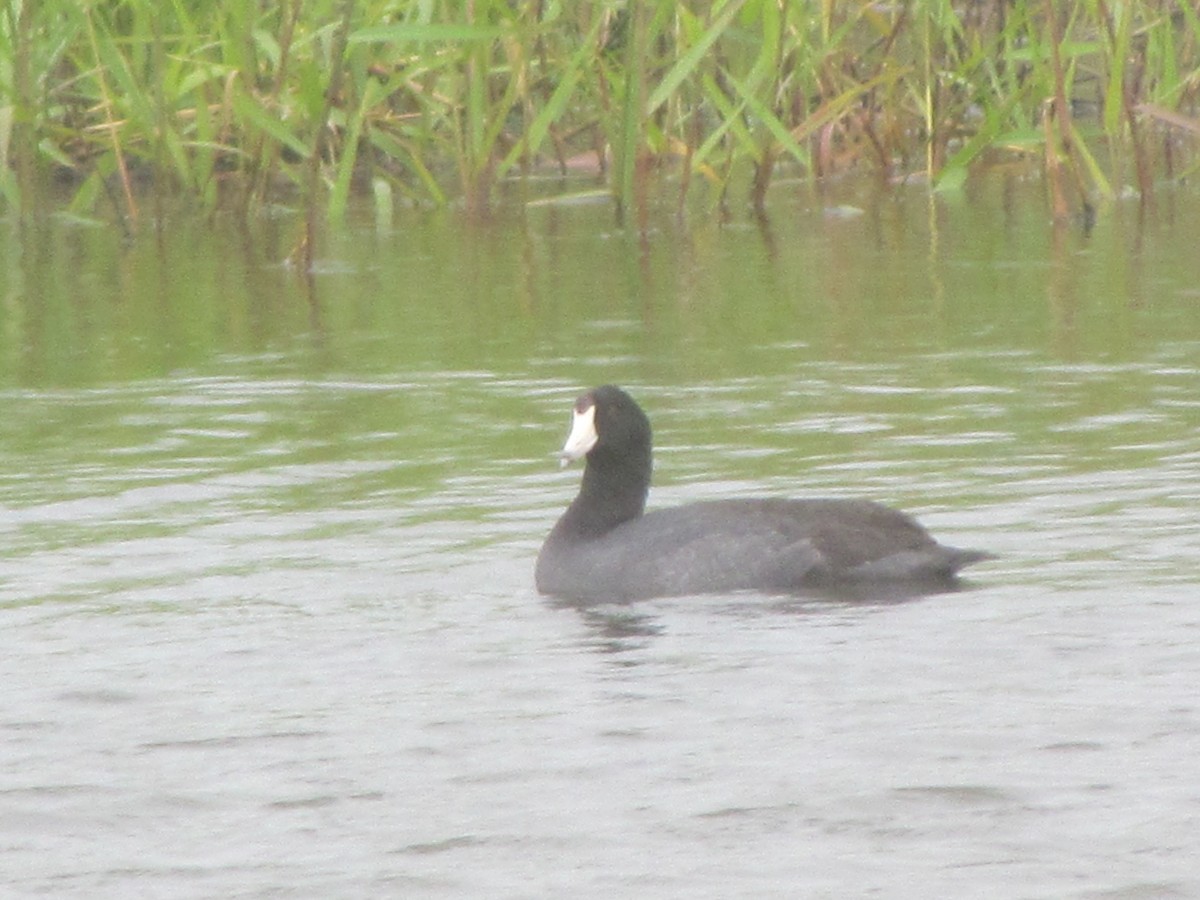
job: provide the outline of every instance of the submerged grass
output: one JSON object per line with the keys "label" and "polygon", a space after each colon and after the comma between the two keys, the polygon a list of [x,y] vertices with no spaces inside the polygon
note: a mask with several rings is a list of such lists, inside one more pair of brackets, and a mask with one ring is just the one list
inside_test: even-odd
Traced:
{"label": "submerged grass", "polygon": [[1150,201],[1157,181],[1194,172],[1200,129],[1200,17],[1193,5],[1157,0],[916,0],[888,5],[866,0],[641,0],[229,0],[220,4],[190,0],[8,0],[0,16],[0,201],[19,210],[36,209],[50,175],[70,186],[72,212],[88,214],[107,202],[131,223],[142,215],[140,204],[184,197],[207,209],[225,206],[244,211],[283,199],[303,204],[309,226],[319,214],[339,218],[354,190],[374,191],[377,209],[399,197],[418,204],[462,203],[473,215],[487,212],[498,182],[518,171],[592,171],[608,185],[620,214],[641,222],[653,183],[677,186],[680,205],[701,187],[715,203],[728,202],[732,185],[749,184],[748,202],[761,209],[780,166],[817,178],[857,169],[889,178],[925,176],[936,189],[955,189],[980,164],[1011,157],[1043,171],[1052,212],[1065,219],[1128,188]]}

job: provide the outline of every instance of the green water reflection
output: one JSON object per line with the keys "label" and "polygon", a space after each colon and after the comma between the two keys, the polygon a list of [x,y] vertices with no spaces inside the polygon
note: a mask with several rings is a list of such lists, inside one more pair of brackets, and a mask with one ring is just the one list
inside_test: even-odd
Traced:
{"label": "green water reflection", "polygon": [[[1053,230],[1035,187],[996,180],[960,197],[931,200],[918,189],[824,198],[781,192],[771,221],[681,221],[665,214],[645,239],[614,229],[604,207],[547,207],[510,211],[490,223],[467,227],[454,213],[412,214],[391,234],[356,226],[326,237],[318,275],[309,283],[281,264],[298,226],[285,216],[242,230],[227,222],[185,221],[127,242],[117,230],[48,219],[22,230],[8,222],[0,244],[3,302],[0,324],[0,384],[11,387],[79,386],[225,369],[231,355],[286,354],[298,374],[448,370],[522,374],[534,359],[560,359],[562,378],[580,361],[605,361],[617,378],[686,383],[766,374],[799,359],[882,361],[935,351],[1024,352],[1066,361],[1140,359],[1155,346],[1200,332],[1200,256],[1194,248],[1200,213],[1196,197],[1171,195],[1143,222],[1134,203],[1110,207],[1087,237],[1079,229]],[[854,203],[862,214],[827,213]]]}

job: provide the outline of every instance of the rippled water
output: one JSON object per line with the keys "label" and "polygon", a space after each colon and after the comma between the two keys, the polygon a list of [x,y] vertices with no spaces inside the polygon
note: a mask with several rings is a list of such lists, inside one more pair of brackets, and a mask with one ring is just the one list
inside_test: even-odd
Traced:
{"label": "rippled water", "polygon": [[[0,478],[0,894],[66,897],[611,897],[1200,897],[1200,597],[1200,338],[1187,269],[1157,278],[1166,305],[1136,316],[1129,343],[1081,320],[1044,343],[1027,324],[1042,301],[974,312],[941,334],[910,307],[876,310],[876,325],[832,313],[841,284],[822,281],[819,314],[789,332],[767,311],[757,332],[723,340],[717,310],[661,310],[676,338],[653,338],[664,318],[542,311],[519,329],[456,313],[427,328],[421,352],[404,316],[337,320],[314,345],[303,317],[259,346],[217,346],[161,371],[116,329],[99,328],[117,362],[90,361],[86,377],[70,377],[51,350],[36,378],[6,368]],[[537,596],[531,583],[535,551],[579,479],[553,463],[575,392],[605,379],[626,382],[653,417],[658,448],[653,506],[740,494],[872,496],[912,511],[949,543],[994,549],[1001,558],[974,568],[966,591],[894,603],[843,603],[820,597],[717,596],[578,608]],[[745,275],[767,307],[787,297],[769,264]],[[1009,255],[987,264],[952,256],[943,272],[990,281]]]}

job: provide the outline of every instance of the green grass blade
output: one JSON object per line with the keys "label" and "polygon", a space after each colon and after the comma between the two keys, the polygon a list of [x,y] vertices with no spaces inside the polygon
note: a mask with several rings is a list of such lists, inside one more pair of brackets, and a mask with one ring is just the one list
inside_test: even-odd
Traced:
{"label": "green grass blade", "polygon": [[254,97],[241,90],[236,90],[233,96],[233,107],[236,114],[251,131],[257,130],[262,132],[303,159],[307,159],[312,148],[274,115],[263,109]]}
{"label": "green grass blade", "polygon": [[476,42],[490,42],[499,38],[504,33],[500,27],[469,24],[437,23],[424,24],[396,23],[385,25],[372,26],[354,30],[349,37],[349,43],[411,43],[454,44]]}
{"label": "green grass blade", "polygon": [[691,77],[717,40],[725,33],[734,17],[743,5],[744,0],[732,0],[682,58],[678,59],[647,99],[644,110],[645,116],[650,116],[674,93],[687,78]]}

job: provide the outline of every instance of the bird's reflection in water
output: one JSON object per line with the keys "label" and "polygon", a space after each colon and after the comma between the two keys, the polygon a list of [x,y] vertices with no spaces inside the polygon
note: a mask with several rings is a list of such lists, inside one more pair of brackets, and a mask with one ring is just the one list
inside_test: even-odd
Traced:
{"label": "bird's reflection in water", "polygon": [[591,649],[604,654],[620,654],[645,648],[651,639],[665,632],[665,627],[657,621],[657,617],[629,603],[593,603],[559,600],[553,600],[553,605],[559,608],[577,610],[588,630],[587,646]]}
{"label": "bird's reflection in water", "polygon": [[646,648],[654,638],[666,633],[667,627],[662,620],[662,604],[676,605],[680,602],[706,604],[716,614],[817,616],[843,613],[855,609],[863,611],[917,601],[930,596],[968,591],[974,586],[963,579],[937,579],[929,581],[844,583],[784,594],[766,594],[748,591],[730,595],[700,595],[693,598],[663,598],[645,601],[599,602],[549,599],[555,608],[576,610],[588,631],[586,646],[602,654],[623,654]]}

